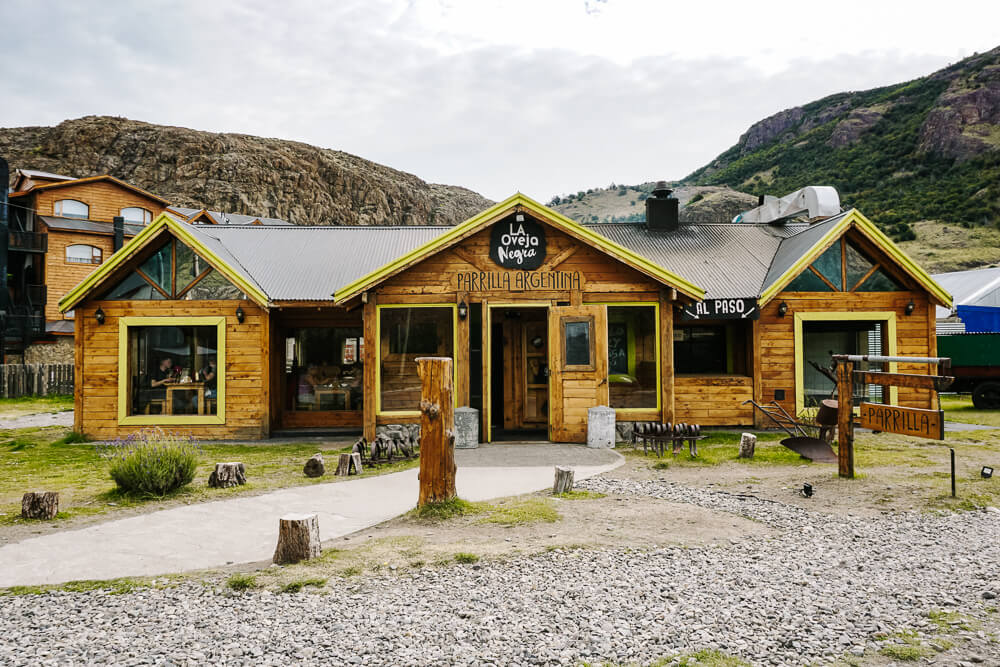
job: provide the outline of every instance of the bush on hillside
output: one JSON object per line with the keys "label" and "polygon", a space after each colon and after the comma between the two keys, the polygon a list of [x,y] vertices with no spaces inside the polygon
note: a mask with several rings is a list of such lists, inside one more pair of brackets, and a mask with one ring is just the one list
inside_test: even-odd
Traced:
{"label": "bush on hillside", "polygon": [[195,439],[167,432],[159,428],[149,428],[130,434],[127,438],[105,443],[99,447],[99,454],[110,462],[110,475],[120,491],[137,495],[161,497],[188,484],[193,480],[201,450]]}

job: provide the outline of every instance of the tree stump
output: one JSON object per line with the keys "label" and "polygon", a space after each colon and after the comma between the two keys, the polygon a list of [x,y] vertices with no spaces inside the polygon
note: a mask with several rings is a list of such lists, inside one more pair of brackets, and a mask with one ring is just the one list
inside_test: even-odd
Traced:
{"label": "tree stump", "polygon": [[293,563],[318,557],[321,553],[318,519],[317,514],[290,514],[279,518],[279,529],[278,542],[272,561],[277,564]]}
{"label": "tree stump", "polygon": [[226,463],[216,463],[215,468],[211,474],[208,481],[208,485],[213,488],[227,488],[245,484],[246,482],[245,468],[243,463],[239,462],[228,462]]}
{"label": "tree stump", "polygon": [[56,517],[58,510],[59,494],[56,492],[26,492],[22,498],[22,505],[21,516],[26,519],[52,519]]}
{"label": "tree stump", "polygon": [[306,463],[304,467],[304,473],[307,477],[314,478],[324,475],[325,471],[325,466],[323,457],[321,453],[317,453],[310,458]]}
{"label": "tree stump", "polygon": [[358,453],[340,453],[338,463],[335,473],[336,476],[347,476],[351,474],[360,474],[362,469],[361,455]]}
{"label": "tree stump", "polygon": [[742,433],[741,439],[739,445],[739,458],[752,459],[754,456],[757,439],[756,435],[749,433]]}
{"label": "tree stump", "polygon": [[420,461],[418,506],[448,500],[456,496],[456,467],[454,455],[454,406],[452,360],[446,357],[421,357],[416,359],[418,372],[421,379]]}
{"label": "tree stump", "polygon": [[572,468],[561,466],[556,466],[554,479],[553,494],[561,494],[572,490],[574,482],[574,472]]}

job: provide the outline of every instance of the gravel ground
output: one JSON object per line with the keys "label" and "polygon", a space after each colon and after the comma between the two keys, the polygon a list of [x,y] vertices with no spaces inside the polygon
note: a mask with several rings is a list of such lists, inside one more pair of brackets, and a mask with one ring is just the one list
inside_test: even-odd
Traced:
{"label": "gravel ground", "polygon": [[[331,581],[325,594],[235,593],[196,583],[124,594],[68,593],[0,598],[0,664],[196,663],[420,665],[642,663],[683,652],[715,648],[757,664],[796,665],[831,662],[836,658],[878,650],[880,634],[909,629],[929,632],[928,610],[939,609],[982,617],[993,601],[1000,564],[1000,513],[992,511],[948,515],[892,514],[877,518],[833,517],[770,501],[665,482],[594,478],[577,486],[618,495],[647,495],[741,515],[777,528],[778,536],[744,538],[729,546],[675,547],[646,552],[630,550],[557,550],[532,557],[413,570],[369,578]],[[1000,665],[1000,646],[984,633],[964,632],[967,660]]]}

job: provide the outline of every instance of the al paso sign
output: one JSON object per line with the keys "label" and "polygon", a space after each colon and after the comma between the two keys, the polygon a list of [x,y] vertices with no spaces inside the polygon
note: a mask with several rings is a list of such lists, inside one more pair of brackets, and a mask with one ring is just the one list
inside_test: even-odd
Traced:
{"label": "al paso sign", "polygon": [[943,412],[939,411],[869,403],[862,403],[860,407],[860,423],[861,427],[879,431],[938,440],[944,440],[944,425]]}
{"label": "al paso sign", "polygon": [[710,299],[686,305],[682,309],[681,320],[718,319],[747,319],[754,320],[759,319],[760,313],[756,299],[750,298],[735,298],[731,299]]}
{"label": "al paso sign", "polygon": [[536,222],[525,219],[525,215],[518,215],[493,225],[490,246],[490,258],[498,265],[504,268],[532,271],[537,269],[543,264],[546,254],[546,240],[544,228]]}

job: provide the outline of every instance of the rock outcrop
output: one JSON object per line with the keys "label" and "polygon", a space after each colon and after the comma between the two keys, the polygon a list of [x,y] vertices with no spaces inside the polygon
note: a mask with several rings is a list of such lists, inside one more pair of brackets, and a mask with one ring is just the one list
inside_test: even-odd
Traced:
{"label": "rock outcrop", "polygon": [[455,224],[487,208],[492,202],[465,188],[427,183],[417,177],[340,151],[315,147],[304,143],[239,134],[220,134],[152,124],[120,118],[91,116],[62,122],[54,127],[0,128],[0,152],[13,168],[29,168],[82,177],[107,173],[166,198],[178,205],[282,218],[297,224],[334,225],[392,225]]}
{"label": "rock outcrop", "polygon": [[1000,150],[1000,63],[983,67],[965,76],[955,77],[934,108],[928,114],[921,128],[918,148],[925,152],[954,158],[961,162],[986,152]]}

